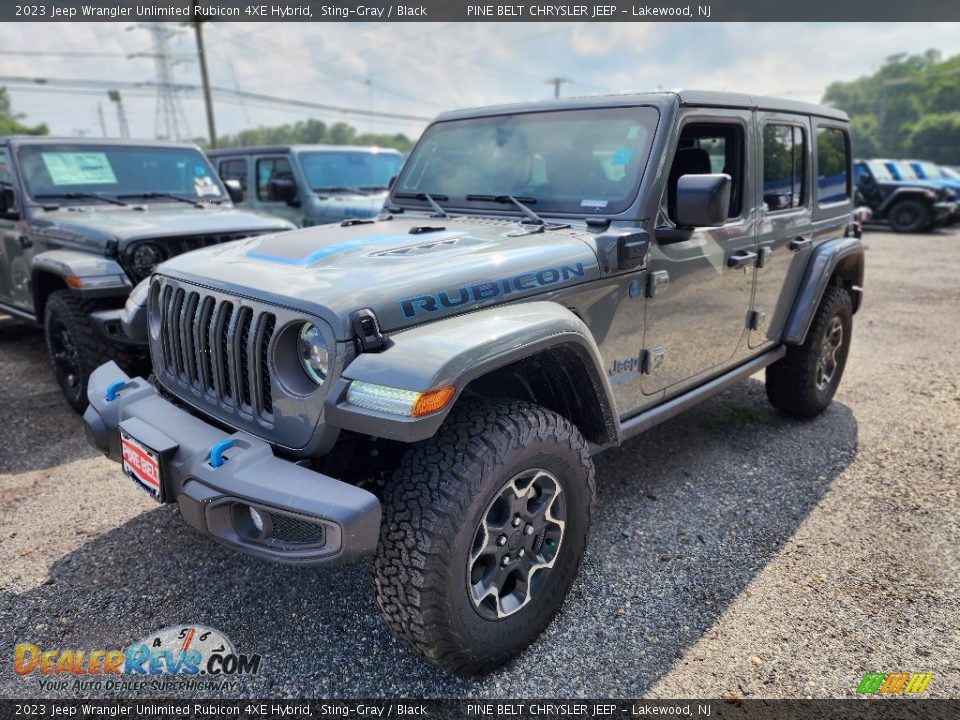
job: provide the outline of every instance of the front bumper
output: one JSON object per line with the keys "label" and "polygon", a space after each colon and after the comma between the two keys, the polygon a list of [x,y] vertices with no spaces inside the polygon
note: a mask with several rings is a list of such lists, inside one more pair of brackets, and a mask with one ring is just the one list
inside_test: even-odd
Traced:
{"label": "front bumper", "polygon": [[941,225],[948,224],[956,220],[960,214],[960,206],[955,202],[938,202],[933,204],[933,221],[935,225]]}
{"label": "front bumper", "polygon": [[[83,419],[87,440],[112,460],[121,462],[120,429],[160,454],[164,501],[178,502],[183,518],[197,530],[240,551],[271,561],[299,565],[315,565],[348,562],[374,553],[378,540],[381,511],[379,500],[371,493],[275,456],[269,444],[240,431],[230,434],[195,417],[163,398],[153,386],[141,378],[130,378],[111,361],[94,371],[88,383],[89,406]],[[229,438],[234,442],[223,454],[224,462],[215,468],[211,463],[211,447]],[[252,524],[250,508],[254,508],[262,519],[262,531]]]}

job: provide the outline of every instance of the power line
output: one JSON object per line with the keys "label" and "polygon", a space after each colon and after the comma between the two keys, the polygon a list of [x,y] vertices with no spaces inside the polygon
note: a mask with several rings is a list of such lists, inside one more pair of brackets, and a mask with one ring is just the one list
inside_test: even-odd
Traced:
{"label": "power line", "polygon": [[[252,102],[320,110],[347,115],[367,116],[384,119],[405,121],[430,122],[431,117],[362,109],[324,104],[298,99],[278,97],[266,94],[214,86],[210,90],[219,97],[243,99]],[[0,76],[0,84],[25,85],[29,87],[70,88],[88,88],[104,90],[114,88],[129,90],[159,89],[158,83],[153,81],[131,82],[121,82],[109,80],[99,80],[51,78],[20,76]],[[198,85],[175,83],[172,88],[180,92],[196,93],[202,91]]]}

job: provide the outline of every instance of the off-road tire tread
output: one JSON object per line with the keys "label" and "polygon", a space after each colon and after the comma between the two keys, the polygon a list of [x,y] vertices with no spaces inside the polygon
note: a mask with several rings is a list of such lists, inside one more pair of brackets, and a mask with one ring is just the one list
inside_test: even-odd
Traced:
{"label": "off-road tire tread", "polygon": [[[52,314],[58,312],[64,319],[79,351],[81,364],[86,378],[99,366],[113,359],[126,373],[137,370],[146,359],[143,353],[126,349],[106,339],[89,319],[89,313],[112,308],[116,305],[100,300],[82,299],[70,290],[60,290],[51,294],[47,300],[44,319],[45,339],[49,330],[49,321]],[[81,413],[87,407],[86,389],[84,389],[80,408],[67,397],[68,403]],[[47,350],[51,368],[55,372],[53,361],[49,354],[49,340]]]}
{"label": "off-road tire tread", "polygon": [[[441,595],[434,590],[450,582],[451,559],[456,553],[451,541],[457,531],[456,518],[463,516],[470,499],[480,491],[485,477],[496,473],[509,449],[549,441],[567,444],[578,454],[586,471],[588,497],[587,518],[592,516],[594,492],[594,469],[588,444],[574,425],[564,418],[535,404],[513,400],[465,400],[458,406],[434,437],[415,446],[405,454],[388,488],[379,545],[372,572],[377,603],[390,629],[416,652],[444,670],[459,675],[473,675],[507,662],[515,652],[507,652],[495,658],[477,656],[446,620],[445,610],[430,603]],[[566,572],[576,575],[581,557]],[[476,463],[483,471],[470,473],[465,470]]]}
{"label": "off-road tire tread", "polygon": [[[847,289],[830,285],[825,291],[803,345],[789,346],[784,357],[766,368],[766,390],[769,401],[778,410],[800,418],[812,418],[824,411],[829,404],[824,405],[816,392],[816,373],[821,341],[830,321],[837,313],[845,311],[852,317],[852,300]],[[849,345],[851,339],[849,331],[843,341]]]}
{"label": "off-road tire tread", "polygon": [[[922,232],[930,228],[931,224],[931,214],[929,206],[918,200],[908,198],[898,202],[889,210],[888,217],[892,219],[889,223],[891,228],[896,232],[901,233],[913,233]],[[892,220],[896,215],[899,206],[905,203],[917,205],[921,211],[921,215],[919,220],[913,224],[903,227],[897,227]]]}

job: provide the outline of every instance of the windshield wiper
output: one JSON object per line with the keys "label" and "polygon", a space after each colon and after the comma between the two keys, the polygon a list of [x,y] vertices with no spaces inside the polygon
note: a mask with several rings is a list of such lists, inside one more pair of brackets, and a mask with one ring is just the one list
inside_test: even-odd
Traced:
{"label": "windshield wiper", "polygon": [[448,196],[439,194],[425,193],[394,193],[394,198],[407,199],[412,199],[425,200],[430,204],[434,211],[434,217],[445,218],[450,218],[449,214],[437,201],[445,201],[449,200]]}
{"label": "windshield wiper", "polygon": [[531,197],[524,197],[518,198],[512,195],[498,195],[468,194],[465,199],[468,201],[484,201],[504,204],[511,203],[521,210],[521,211],[531,224],[546,225],[545,221],[524,203],[536,203],[536,199]]}
{"label": "windshield wiper", "polygon": [[313,193],[352,193],[365,196],[371,193],[362,188],[345,186],[322,186],[317,188],[312,188]]}
{"label": "windshield wiper", "polygon": [[373,192],[382,192],[387,190],[389,186],[380,184],[378,185],[368,185],[360,186],[361,189]]}
{"label": "windshield wiper", "polygon": [[172,193],[162,192],[145,192],[140,193],[117,195],[121,198],[134,198],[143,199],[166,198],[193,205],[195,207],[205,207],[204,203],[197,200],[177,195]]}
{"label": "windshield wiper", "polygon": [[63,193],[55,193],[39,194],[34,196],[35,199],[54,199],[58,198],[67,199],[93,199],[112,204],[129,208],[129,204],[118,199],[95,193],[75,192],[65,192]]}

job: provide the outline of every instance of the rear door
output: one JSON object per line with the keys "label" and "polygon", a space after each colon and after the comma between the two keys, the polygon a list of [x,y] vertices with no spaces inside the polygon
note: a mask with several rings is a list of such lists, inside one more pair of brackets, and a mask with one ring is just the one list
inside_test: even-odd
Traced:
{"label": "rear door", "polygon": [[[754,175],[747,170],[755,162],[749,140],[753,135],[753,113],[749,110],[702,109],[686,111],[675,148],[665,195],[664,209],[649,256],[650,283],[646,311],[643,392],[648,395],[665,390],[671,395],[725,368],[734,360],[743,345],[753,289],[757,215]],[[732,177],[730,217],[724,226],[717,228],[676,229],[671,227],[676,183],[680,174],[699,174],[724,172]]]}
{"label": "rear door", "polygon": [[9,152],[4,148],[0,148],[0,192],[3,196],[3,201],[0,205],[0,301],[28,311],[32,306],[29,263],[31,254],[30,243],[20,216],[20,203]]}
{"label": "rear door", "polygon": [[757,115],[759,146],[757,155],[760,161],[755,166],[761,194],[755,293],[752,312],[749,318],[749,348],[756,349],[779,340],[790,306],[790,301],[795,295],[813,247],[811,178],[812,174],[811,130],[809,117],[760,111]]}

